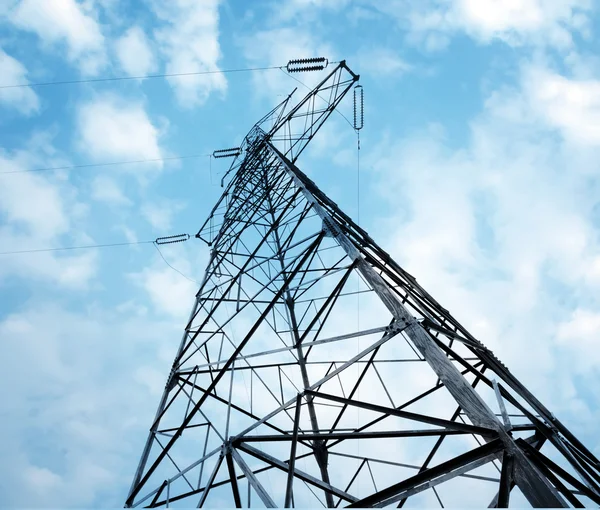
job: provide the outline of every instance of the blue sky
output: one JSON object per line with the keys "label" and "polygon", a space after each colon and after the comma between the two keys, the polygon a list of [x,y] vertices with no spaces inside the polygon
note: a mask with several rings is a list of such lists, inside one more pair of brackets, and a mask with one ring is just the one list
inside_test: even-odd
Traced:
{"label": "blue sky", "polygon": [[[591,0],[441,0],[403,1],[348,0],[228,1],[4,0],[0,6],[0,85],[65,80],[285,65],[289,59],[311,56],[346,59],[365,89],[365,129],[361,132],[360,223],[459,320],[494,351],[539,398],[599,456],[600,382],[600,210],[597,160],[600,155],[600,63],[598,59],[599,13]],[[169,268],[150,243],[128,247],[0,256],[0,347],[2,355],[1,397],[0,490],[9,506],[120,506],[124,499],[195,293],[195,284]],[[0,172],[198,154],[237,145],[252,125],[296,86],[305,89],[279,70],[166,79],[0,89]],[[135,241],[198,230],[221,191],[217,183],[227,163],[201,158],[157,163],[0,175],[0,251]],[[335,114],[298,163],[350,216],[357,217],[356,135],[341,116]],[[201,279],[208,250],[199,240],[164,248],[166,260],[194,281]],[[312,84],[320,75],[300,74],[297,78]],[[341,113],[352,114],[350,99],[341,106]]]}

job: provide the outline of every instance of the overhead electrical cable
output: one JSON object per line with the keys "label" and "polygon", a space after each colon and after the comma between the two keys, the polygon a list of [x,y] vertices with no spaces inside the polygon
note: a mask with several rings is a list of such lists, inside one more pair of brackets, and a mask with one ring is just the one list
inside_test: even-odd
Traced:
{"label": "overhead electrical cable", "polygon": [[178,273],[183,277],[188,280],[199,285],[201,285],[201,283],[191,278],[186,275],[169,263],[165,257],[164,256],[157,243],[153,243],[160,256],[165,263],[173,270]]}
{"label": "overhead electrical cable", "polygon": [[14,174],[49,171],[70,170],[83,168],[102,167],[144,163],[155,162],[178,160],[208,157],[212,157],[212,154],[197,154],[195,155],[190,155],[176,156],[161,158],[155,158],[135,160],[88,164],[70,165],[19,170],[15,170],[0,172],[0,175]]}
{"label": "overhead electrical cable", "polygon": [[12,84],[0,85],[0,89],[15,88],[36,87],[60,85],[106,82],[123,81],[177,77],[218,74],[246,72],[268,70],[279,69],[286,66],[272,66],[270,67],[242,68],[238,69],[232,69],[175,73],[169,73],[148,75],[136,76],[125,76],[98,78],[71,80],[66,80],[20,84]]}
{"label": "overhead electrical cable", "polygon": [[31,253],[65,251],[72,250],[89,249],[125,246],[147,244],[163,245],[184,242],[190,239],[189,233],[177,235],[157,238],[153,240],[124,242],[118,243],[98,244],[75,246],[65,247],[18,250],[0,252],[0,255],[22,254]]}
{"label": "overhead electrical cable", "polygon": [[88,245],[78,246],[65,247],[53,248],[47,248],[24,250],[20,250],[0,252],[0,255],[25,254],[29,253],[50,252],[85,249],[111,247],[122,246],[145,244],[150,244],[155,242],[153,241],[138,241],[134,242],[115,243],[105,244]]}
{"label": "overhead electrical cable", "polygon": [[[38,87],[62,85],[125,81],[148,79],[159,79],[175,77],[236,73],[273,70],[281,69],[290,72],[302,72],[319,71],[324,69],[330,64],[339,62],[329,62],[324,56],[319,58],[291,60],[285,66],[273,66],[245,68],[199,71],[175,73],[168,73],[132,76],[124,76],[93,78],[70,80],[60,80],[44,82],[13,84],[6,84],[0,85],[0,89]],[[310,66],[305,64],[315,62],[319,65]]]}

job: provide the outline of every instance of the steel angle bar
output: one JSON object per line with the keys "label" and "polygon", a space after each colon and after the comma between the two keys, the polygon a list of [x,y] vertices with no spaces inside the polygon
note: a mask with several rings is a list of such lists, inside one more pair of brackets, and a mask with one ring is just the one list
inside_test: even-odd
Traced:
{"label": "steel angle bar", "polygon": [[[223,302],[224,297],[233,286],[235,282],[233,280],[228,289],[228,291],[224,292],[222,297],[218,299],[217,303],[211,308],[210,313],[204,321],[202,325],[197,328],[199,329],[188,344],[188,348],[192,344],[202,330],[203,327],[207,324],[217,307]],[[207,342],[213,337],[211,336],[205,340],[190,354],[184,359],[177,360],[178,364],[182,364],[189,360],[193,354],[194,354]],[[223,330],[236,316],[235,314],[230,316],[220,327],[220,330],[214,333],[224,333]],[[277,298],[270,301],[269,304],[269,309],[273,306],[278,303],[283,293],[281,292],[276,294]],[[313,236],[313,243],[305,248],[304,252],[311,252],[309,250],[314,243],[314,239],[321,238],[323,235],[318,233]],[[299,259],[294,259],[288,263],[286,269],[290,269]],[[274,282],[283,273],[280,272],[268,282],[269,284]],[[240,308],[242,311],[249,303]],[[262,292],[262,290],[257,292],[256,297]],[[185,352],[185,348],[181,355]]]}
{"label": "steel angle bar", "polygon": [[497,430],[460,423],[452,421],[400,410],[360,401],[350,399],[311,390],[307,390],[305,394],[311,394],[314,396],[356,407],[363,408],[368,410],[385,414],[389,416],[394,416],[407,419],[444,427],[445,430],[449,429],[471,434],[475,434],[485,436],[497,436]]}
{"label": "steel angle bar", "polygon": [[480,372],[467,362],[463,357],[458,354],[450,347],[445,344],[438,338],[431,336],[436,345],[450,357],[451,356],[457,362],[477,377],[490,386],[492,386],[492,382]]}
{"label": "steel angle bar", "polygon": [[[353,386],[348,398],[352,398],[359,388],[367,372],[371,366],[375,367],[374,366],[373,362],[379,351],[379,347],[378,349],[373,350],[370,357],[365,364],[359,376]],[[344,404],[342,408],[336,417],[332,425],[331,430],[333,430],[337,427],[348,407],[348,404]],[[320,387],[318,387],[316,391],[320,391]]]}
{"label": "steel angle bar", "polygon": [[[212,489],[230,484],[232,482],[227,478],[226,478],[218,482],[214,482],[207,486],[191,491],[185,492],[172,497],[170,501],[173,502],[182,500],[202,493],[207,489]],[[276,469],[273,465],[269,465],[252,471],[255,475],[271,470]],[[246,475],[242,473],[236,476],[238,481],[245,479]],[[301,459],[312,455],[312,453],[306,453],[297,457]],[[161,501],[157,502],[155,506],[162,506],[166,503],[165,499]]]}
{"label": "steel angle bar", "polygon": [[[170,484],[179,478],[192,469],[201,464],[209,458],[216,454],[221,452],[221,445],[188,466],[180,472],[166,481]],[[148,499],[154,495],[159,489],[158,487],[150,492],[145,496],[129,506],[136,507],[142,504]]]}
{"label": "steel angle bar", "polygon": [[163,491],[166,487],[167,487],[168,483],[166,479],[161,485],[159,488],[150,504],[149,503],[148,507],[152,508],[157,502]]}
{"label": "steel angle bar", "polygon": [[[424,437],[444,435],[452,435],[471,434],[473,433],[454,429],[450,430],[444,428],[440,429],[402,430],[379,431],[365,432],[344,432],[304,433],[298,434],[297,439],[301,441],[363,439],[378,439],[412,437]],[[236,443],[269,442],[294,441],[293,436],[289,434],[283,435],[262,435],[244,436],[236,440]]]}
{"label": "steel angle bar", "polygon": [[600,495],[595,492],[587,485],[576,478],[558,465],[535,448],[525,441],[518,439],[517,443],[534,462],[539,466],[543,466],[552,471],[581,492],[584,495],[596,503],[600,505]]}
{"label": "steel angle bar", "polygon": [[236,508],[241,508],[241,498],[237,481],[237,476],[235,471],[235,467],[233,463],[231,449],[228,449],[226,455],[226,461],[228,469],[229,477],[231,481],[231,488]]}
{"label": "steel angle bar", "polygon": [[[304,343],[303,342],[302,347],[306,347],[340,341],[384,331],[389,327],[387,326],[381,326],[383,327],[374,328],[356,333],[352,333]],[[252,358],[289,351],[296,349],[296,346],[288,346],[290,347],[285,347],[253,353],[243,356],[238,357],[237,360],[244,360]],[[210,363],[199,365],[196,367],[199,369],[213,366],[222,363],[227,360],[221,360],[219,361],[214,361]]]}
{"label": "steel angle bar", "polygon": [[467,338],[462,336],[455,332],[441,326],[433,321],[429,317],[425,317],[421,322],[426,328],[432,329],[443,334],[448,337],[475,348],[480,349],[485,348],[479,343]]}
{"label": "steel angle bar", "polygon": [[[348,483],[345,488],[345,492],[348,492],[350,488],[360,473],[362,469],[367,462],[366,459],[361,459],[361,462]],[[335,506],[337,508],[340,504],[342,501],[341,497]]]}
{"label": "steel angle bar", "polygon": [[[421,466],[412,464],[401,463],[397,462],[369,457],[355,455],[339,452],[329,450],[329,455],[345,457],[360,460],[368,460],[369,462],[382,464],[418,470],[421,469]],[[495,483],[499,483],[499,478],[495,478],[465,473],[457,476],[475,479]]]}
{"label": "steel angle bar", "polygon": [[513,428],[502,397],[500,391],[500,387],[496,379],[493,379],[492,382],[497,400],[499,405],[501,415],[503,419],[505,430],[509,431]]}
{"label": "steel angle bar", "polygon": [[[191,483],[179,467],[175,461],[170,454],[167,453],[167,457],[171,462],[177,471],[185,481],[192,490],[193,490],[193,486]],[[158,438],[156,438],[157,443],[164,449],[164,447]],[[170,486],[170,481],[169,484]]]}
{"label": "steel angle bar", "polygon": [[[267,316],[270,310],[279,299],[284,292],[287,284],[295,277],[297,271],[306,261],[311,253],[318,245],[324,235],[320,234],[307,249],[305,254],[301,260],[292,271],[287,279],[282,285],[279,292],[275,296],[273,301],[265,310],[259,319],[250,329],[245,337],[240,343],[239,347],[235,350],[231,357],[225,364],[223,368],[227,368],[235,359],[239,354],[258,328],[263,319]],[[177,439],[177,433],[167,444],[163,450],[158,454],[157,458],[131,493],[126,503],[130,505],[137,494],[163,459],[168,451],[173,445]],[[224,371],[220,371],[215,377],[207,389],[207,393],[203,394],[190,413],[184,420],[180,428],[181,431],[187,426],[206,399],[208,394],[211,393],[225,373]]]}
{"label": "steel angle bar", "polygon": [[224,456],[221,454],[217,460],[216,464],[208,480],[204,490],[202,493],[201,497],[197,506],[199,508],[203,507],[209,493],[211,487],[214,481],[222,463]]}
{"label": "steel angle bar", "polygon": [[513,476],[514,456],[505,451],[502,460],[502,466],[497,503],[497,508],[508,508],[509,504],[510,493],[513,483]]}
{"label": "steel angle bar", "polygon": [[[283,434],[287,433],[278,427],[268,422],[269,419],[279,412],[283,410],[291,404],[293,400],[291,400],[284,404],[285,405],[280,406],[268,417],[262,419],[256,415],[249,411],[235,404],[231,404],[232,409],[242,413],[247,416],[257,421],[262,422],[259,424],[264,424],[269,427]],[[209,393],[208,395],[212,398],[226,405],[229,402],[227,400],[213,393]],[[197,389],[205,393],[207,393],[207,390],[203,388],[198,386]],[[236,438],[240,436],[236,436],[235,440]]]}
{"label": "steel angle bar", "polygon": [[[396,408],[396,410],[401,410],[435,392],[444,387],[441,383],[425,391],[409,400]],[[372,426],[386,418],[388,416],[384,413],[383,415],[355,429],[357,431],[364,430]],[[334,446],[338,443],[336,442],[329,446],[330,448]],[[463,374],[467,372],[465,371]]]}
{"label": "steel angle bar", "polygon": [[292,436],[292,441],[290,449],[290,455],[288,467],[288,472],[284,505],[285,508],[289,508],[291,505],[293,497],[293,479],[295,466],[299,427],[301,412],[302,395],[298,394],[296,401],[296,407],[294,421],[294,426]]}
{"label": "steel angle bar", "polygon": [[[350,366],[354,363],[391,339],[400,331],[398,330],[383,336],[381,339],[365,349],[345,363],[340,367],[312,384],[308,389],[313,390],[326,382]],[[295,402],[295,396],[252,425],[242,431],[232,439],[237,440],[252,430],[256,428],[283,410],[287,408]]]}
{"label": "steel angle bar", "polygon": [[276,508],[277,506],[259,481],[255,475],[235,448],[231,448],[230,452],[232,457],[238,465],[248,480],[251,485],[259,496],[266,508]]}
{"label": "steel angle bar", "polygon": [[[294,468],[293,472],[295,477],[308,483],[322,490],[327,494],[328,493],[341,498],[352,503],[359,499],[331,485],[326,483],[319,479],[295,467]],[[264,452],[246,444],[239,444],[238,449],[263,461],[285,472],[288,472],[288,465],[282,461]]]}
{"label": "steel angle bar", "polygon": [[488,443],[424,471],[349,505],[349,507],[369,507],[373,506],[380,507],[394,503],[409,496],[430,488],[467,471],[472,470],[492,460],[503,447],[502,441],[498,438]]}

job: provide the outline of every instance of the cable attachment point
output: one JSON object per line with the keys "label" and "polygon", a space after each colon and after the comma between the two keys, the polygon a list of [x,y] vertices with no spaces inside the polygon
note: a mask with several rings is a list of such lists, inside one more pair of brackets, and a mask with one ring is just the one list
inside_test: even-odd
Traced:
{"label": "cable attachment point", "polygon": [[356,131],[358,131],[363,128],[364,124],[364,96],[363,87],[360,85],[356,85],[354,88],[354,124],[353,126]]}
{"label": "cable attachment point", "polygon": [[323,57],[317,57],[313,58],[309,58],[290,60],[286,66],[287,73],[302,72],[319,71],[324,69],[328,66],[329,62],[327,58]]}
{"label": "cable attachment point", "polygon": [[188,234],[181,234],[177,235],[162,237],[157,238],[154,242],[158,245],[172,244],[173,243],[184,242],[190,239],[190,235]]}
{"label": "cable attachment point", "polygon": [[234,147],[236,148],[231,148],[219,150],[215,150],[212,155],[215,159],[221,158],[236,157],[240,155],[241,153],[241,148],[239,147]]}

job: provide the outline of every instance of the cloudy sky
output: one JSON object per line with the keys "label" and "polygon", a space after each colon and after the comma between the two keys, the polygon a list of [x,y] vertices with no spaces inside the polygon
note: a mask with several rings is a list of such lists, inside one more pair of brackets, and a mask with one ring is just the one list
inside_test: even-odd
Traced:
{"label": "cloudy sky", "polygon": [[[97,244],[137,242],[180,233],[195,234],[221,191],[218,184],[227,164],[201,155],[239,144],[251,125],[295,87],[306,89],[280,70],[24,87],[5,86],[59,81],[279,66],[294,58],[317,56],[347,60],[365,89],[365,128],[361,133],[360,176],[358,180],[356,135],[341,116],[335,114],[298,164],[486,345],[593,451],[599,455],[600,317],[600,108],[599,11],[592,0],[290,0],[286,1],[152,0],[0,0],[0,252]],[[0,255],[0,433],[0,493],[9,506],[121,506],[124,499],[183,328],[207,257],[206,247],[198,240],[163,249],[164,257],[186,277],[167,266],[152,244],[74,251]],[[154,162],[34,172],[30,170],[149,159]],[[351,114],[350,100],[340,110]],[[296,75],[309,83],[316,76]]]}

